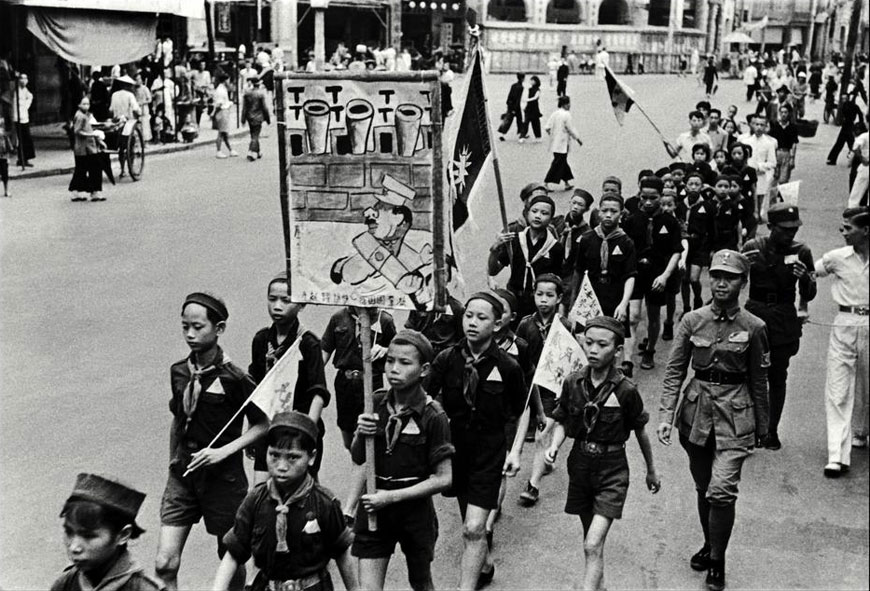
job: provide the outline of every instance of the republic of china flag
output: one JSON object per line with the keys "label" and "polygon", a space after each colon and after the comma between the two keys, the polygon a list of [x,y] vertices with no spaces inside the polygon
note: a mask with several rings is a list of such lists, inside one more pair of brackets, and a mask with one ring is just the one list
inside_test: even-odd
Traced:
{"label": "republic of china flag", "polygon": [[461,114],[451,155],[451,161],[448,166],[448,179],[452,201],[453,231],[458,231],[469,218],[469,204],[482,190],[487,171],[492,169],[493,156],[488,127],[489,123],[484,92],[480,49],[475,49],[464,88],[464,93],[460,102]]}

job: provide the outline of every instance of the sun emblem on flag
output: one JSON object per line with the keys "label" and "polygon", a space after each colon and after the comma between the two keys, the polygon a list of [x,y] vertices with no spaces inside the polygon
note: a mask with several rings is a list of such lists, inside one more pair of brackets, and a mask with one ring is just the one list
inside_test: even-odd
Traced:
{"label": "sun emblem on flag", "polygon": [[466,184],[466,179],[469,173],[468,170],[471,164],[471,151],[467,145],[462,148],[459,155],[459,159],[451,162],[452,172],[452,183],[457,189],[457,193],[464,192]]}

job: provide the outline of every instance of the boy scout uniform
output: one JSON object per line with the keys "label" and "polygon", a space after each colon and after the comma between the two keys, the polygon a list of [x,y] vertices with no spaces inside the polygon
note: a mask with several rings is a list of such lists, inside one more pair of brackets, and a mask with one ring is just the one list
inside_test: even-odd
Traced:
{"label": "boy scout uniform", "polygon": [[[685,315],[679,326],[666,370],[659,414],[661,424],[673,424],[676,412],[680,443],[686,451],[698,496],[698,511],[705,537],[706,554],[697,568],[693,557],[693,567],[703,571],[714,560],[721,562],[721,571],[724,580],[724,555],[731,529],[743,461],[751,454],[757,439],[766,435],[768,426],[767,369],[771,362],[764,322],[736,305],[726,310],[718,308],[715,302]],[[714,254],[710,270],[745,275],[749,273],[749,262],[742,254],[724,249]],[[677,408],[677,401],[690,364],[695,373],[685,390],[685,398]]]}
{"label": "boy scout uniform", "polygon": [[[797,290],[802,300],[808,302],[816,296],[817,288],[811,273],[814,263],[811,251],[805,244],[795,241],[785,249],[777,248],[766,236],[745,242],[742,252],[750,260],[749,283],[749,296],[745,309],[763,320],[766,325],[771,349],[769,373],[770,418],[769,425],[771,438],[778,435],[778,425],[783,411],[790,358],[798,352],[802,333],[802,324],[794,305]],[[796,228],[802,224],[797,206],[779,203],[769,207],[768,220],[770,224]],[[793,260],[796,256],[807,268],[807,275],[800,280],[792,273]]]}

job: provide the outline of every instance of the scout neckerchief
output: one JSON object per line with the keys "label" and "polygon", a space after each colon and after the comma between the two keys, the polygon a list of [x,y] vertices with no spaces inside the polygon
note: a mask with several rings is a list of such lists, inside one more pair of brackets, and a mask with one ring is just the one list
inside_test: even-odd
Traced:
{"label": "scout neckerchief", "polygon": [[197,408],[202,391],[202,383],[203,379],[217,377],[222,368],[230,362],[229,358],[223,352],[218,348],[218,352],[212,365],[200,369],[195,363],[193,353],[187,358],[187,365],[190,376],[190,380],[184,391],[183,398],[183,408],[186,418],[184,429],[186,431]]}
{"label": "scout neckerchief", "polygon": [[517,337],[513,332],[508,331],[502,340],[497,342],[497,344],[503,351],[516,358],[519,354],[517,343]]}
{"label": "scout neckerchief", "polygon": [[609,240],[615,240],[627,234],[620,228],[618,226],[608,234],[605,235],[604,231],[600,224],[595,227],[595,233],[601,238],[602,242],[600,248],[600,272],[602,277],[608,277],[609,260],[610,252]]}
{"label": "scout neckerchief", "polygon": [[[616,387],[616,383],[611,379],[611,375],[613,368],[600,386],[600,390],[597,396],[591,401],[587,401],[583,409],[583,422],[586,429],[586,438],[588,439],[596,425],[600,412],[600,404],[603,403]],[[594,388],[591,377],[591,369],[584,379],[588,380],[588,384]]]}
{"label": "scout neckerchief", "polygon": [[277,541],[276,552],[283,553],[289,552],[287,541],[287,516],[290,505],[306,497],[314,487],[314,481],[310,474],[306,472],[305,478],[296,490],[284,501],[282,501],[280,492],[272,479],[269,479],[267,484],[269,496],[277,503],[276,510],[276,537]]}
{"label": "scout neckerchief", "polygon": [[523,283],[523,289],[525,291],[530,275],[533,283],[535,279],[535,274],[532,265],[542,258],[546,256],[549,252],[558,242],[554,235],[549,231],[545,230],[544,243],[540,249],[530,260],[529,253],[529,235],[531,228],[527,226],[519,235],[520,248],[524,258],[526,268],[524,272]]}
{"label": "scout neckerchief", "polygon": [[[396,408],[389,399],[389,394],[386,403],[389,414],[385,428],[386,450],[386,455],[391,455],[397,443],[402,432],[407,425],[415,411],[413,405],[408,405],[397,411]],[[423,393],[427,404],[432,399]]]}
{"label": "scout neckerchief", "polygon": [[476,400],[479,381],[479,375],[477,367],[486,357],[486,351],[476,358],[474,356],[466,339],[460,346],[460,352],[464,360],[463,379],[463,395],[466,402],[473,411],[476,407]]}
{"label": "scout neckerchief", "polygon": [[550,321],[546,324],[538,311],[533,315],[533,319],[541,337],[543,342],[546,343],[546,342],[550,329],[554,323],[558,321],[559,315],[556,311]]}
{"label": "scout neckerchief", "polygon": [[76,578],[81,591],[119,591],[128,588],[127,584],[134,575],[143,574],[144,570],[134,561],[127,550],[123,550],[101,580],[95,586],[79,567],[73,567],[77,569]]}
{"label": "scout neckerchief", "polygon": [[287,335],[281,343],[277,345],[277,329],[275,329],[275,344],[273,344],[271,337],[267,339],[266,366],[267,372],[280,360],[290,347],[294,345],[297,341],[304,334],[305,330],[301,325],[297,317],[291,324]]}
{"label": "scout neckerchief", "polygon": [[[572,250],[573,243],[579,243],[581,235],[590,229],[589,224],[584,221],[582,214],[579,218],[579,222],[576,224],[573,223],[575,217],[570,213],[565,217],[566,226],[564,233],[564,242],[563,244],[565,251],[564,255],[566,260],[568,259]],[[579,234],[574,238],[575,234]]]}

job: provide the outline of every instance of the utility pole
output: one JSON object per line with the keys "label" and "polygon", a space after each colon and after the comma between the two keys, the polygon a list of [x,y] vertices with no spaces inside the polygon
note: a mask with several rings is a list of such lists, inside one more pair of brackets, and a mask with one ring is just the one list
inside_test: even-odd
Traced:
{"label": "utility pole", "polygon": [[805,44],[804,53],[810,57],[811,61],[816,54],[814,40],[814,35],[816,24],[816,15],[818,7],[818,0],[812,0],[810,12],[810,24],[808,32],[808,42]]}
{"label": "utility pole", "polygon": [[668,28],[667,32],[665,68],[664,69],[666,74],[670,74],[672,69],[674,46],[674,36],[676,0],[669,0],[669,7]]}
{"label": "utility pole", "polygon": [[206,26],[208,46],[208,57],[209,63],[214,63],[215,57],[215,46],[214,23],[214,4],[208,0],[204,0],[206,13]]}

